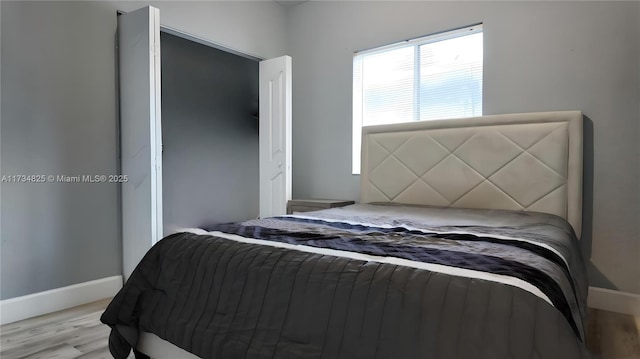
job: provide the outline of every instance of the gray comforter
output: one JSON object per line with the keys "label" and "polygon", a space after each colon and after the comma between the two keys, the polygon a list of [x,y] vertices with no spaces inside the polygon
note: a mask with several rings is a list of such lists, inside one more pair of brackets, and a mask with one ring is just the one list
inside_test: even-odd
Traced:
{"label": "gray comforter", "polygon": [[204,358],[588,358],[583,342],[587,284],[575,237],[569,225],[559,217],[528,212],[364,205],[353,206],[303,214],[212,226],[207,234],[179,233],[165,238],[150,250],[102,316],[102,321],[111,326],[110,349],[115,358],[125,358],[136,344],[139,331],[150,332]]}

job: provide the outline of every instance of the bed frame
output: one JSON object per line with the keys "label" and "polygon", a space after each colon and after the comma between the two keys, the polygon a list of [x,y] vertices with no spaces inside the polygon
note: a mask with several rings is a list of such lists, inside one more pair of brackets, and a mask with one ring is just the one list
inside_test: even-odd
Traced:
{"label": "bed frame", "polygon": [[580,239],[582,219],[582,113],[578,111],[564,111],[486,116],[471,118],[419,122],[391,125],[363,127],[361,183],[361,203],[388,202],[466,208],[482,208],[532,211],[555,214],[567,220]]}
{"label": "bed frame", "polygon": [[[386,202],[453,207],[503,209],[534,211],[554,214],[567,219],[580,239],[582,216],[582,141],[583,117],[580,111],[564,111],[486,116],[367,127],[363,128],[361,183],[361,203]],[[137,349],[153,358],[181,358],[188,359],[197,357],[150,333],[141,333]]]}

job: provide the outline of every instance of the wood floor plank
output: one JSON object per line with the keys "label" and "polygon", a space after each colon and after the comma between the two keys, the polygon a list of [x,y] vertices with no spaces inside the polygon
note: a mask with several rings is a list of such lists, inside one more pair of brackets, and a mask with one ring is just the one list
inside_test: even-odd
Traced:
{"label": "wood floor plank", "polygon": [[68,344],[61,344],[56,346],[52,346],[37,352],[20,358],[31,359],[64,359],[75,358],[83,354],[82,353]]}
{"label": "wood floor plank", "polygon": [[8,324],[2,326],[2,331],[0,335],[0,345],[3,347],[13,341],[17,338],[33,336],[44,331],[50,331],[52,327],[59,326],[63,323],[70,320],[82,320],[83,316],[89,320],[95,320],[95,317],[99,317],[110,301],[109,299],[99,301],[57,312],[21,321]]}
{"label": "wood floor plank", "polygon": [[[77,357],[74,357],[74,359],[111,359],[113,358],[110,353],[108,349],[109,348],[99,348],[92,351],[83,354]],[[132,359],[132,356],[128,357]]]}
{"label": "wood floor plank", "polygon": [[82,334],[68,340],[67,343],[73,346],[82,352],[86,352],[91,351],[97,348],[105,345],[105,341],[108,337],[110,332],[110,328],[105,325],[98,325],[88,328]]}
{"label": "wood floor plank", "polygon": [[100,349],[106,349],[108,346],[108,340],[110,329],[106,326],[103,328],[98,328],[94,330],[86,335],[79,337],[74,340],[70,340],[68,343],[81,352],[86,353],[94,351]]}
{"label": "wood floor plank", "polygon": [[102,300],[56,312],[7,324],[2,325],[2,334],[9,334],[15,331],[26,330],[37,328],[50,323],[63,321],[72,318],[86,314],[89,314],[104,311],[111,300],[111,298],[107,298]]}
{"label": "wood floor plank", "polygon": [[[0,332],[0,357],[4,359],[41,357],[46,358],[54,357],[67,358],[74,358],[87,352],[102,349],[107,351],[109,328],[99,322],[99,318],[110,301],[108,299],[54,313],[2,326]],[[97,341],[84,351],[75,347],[84,344],[89,340]],[[99,340],[102,345],[97,345]]]}
{"label": "wood floor plank", "polygon": [[600,350],[602,354],[606,353],[612,358],[628,359],[635,358],[640,358],[640,341],[639,337],[640,329],[640,319],[618,313],[603,311],[598,312],[600,337]]}
{"label": "wood floor plank", "polygon": [[74,347],[66,343],[72,336],[81,336],[83,333],[83,328],[77,328],[73,329],[67,328],[62,328],[61,330],[54,332],[47,332],[34,336],[31,342],[27,337],[14,345],[3,346],[2,351],[2,358],[8,357],[17,358],[27,357],[33,354],[49,348],[55,347],[61,343],[64,343],[72,348]]}
{"label": "wood floor plank", "polygon": [[97,313],[93,313],[59,322],[52,322],[40,328],[34,328],[28,331],[6,336],[2,341],[2,352],[7,355],[16,356],[23,356],[51,345],[70,340],[74,338],[83,336],[87,330],[98,325],[99,319]]}

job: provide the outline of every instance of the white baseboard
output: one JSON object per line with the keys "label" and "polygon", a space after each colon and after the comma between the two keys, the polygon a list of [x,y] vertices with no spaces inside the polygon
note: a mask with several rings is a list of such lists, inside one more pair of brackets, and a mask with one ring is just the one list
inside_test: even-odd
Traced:
{"label": "white baseboard", "polygon": [[636,294],[601,288],[595,287],[589,287],[588,300],[588,307],[598,309],[637,316],[640,316],[640,295]]}
{"label": "white baseboard", "polygon": [[59,288],[0,301],[0,325],[9,323],[53,312],[88,303],[113,296],[122,288],[122,276],[118,275]]}

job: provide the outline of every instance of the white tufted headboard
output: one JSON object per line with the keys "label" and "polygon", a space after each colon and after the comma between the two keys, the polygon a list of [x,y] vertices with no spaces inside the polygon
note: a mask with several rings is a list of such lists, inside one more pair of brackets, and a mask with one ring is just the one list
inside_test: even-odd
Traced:
{"label": "white tufted headboard", "polygon": [[582,113],[578,111],[563,111],[485,116],[471,118],[416,122],[401,124],[364,127],[362,141],[361,203],[386,202],[468,208],[527,210],[555,214],[565,218],[573,227],[580,239],[582,216]]}

